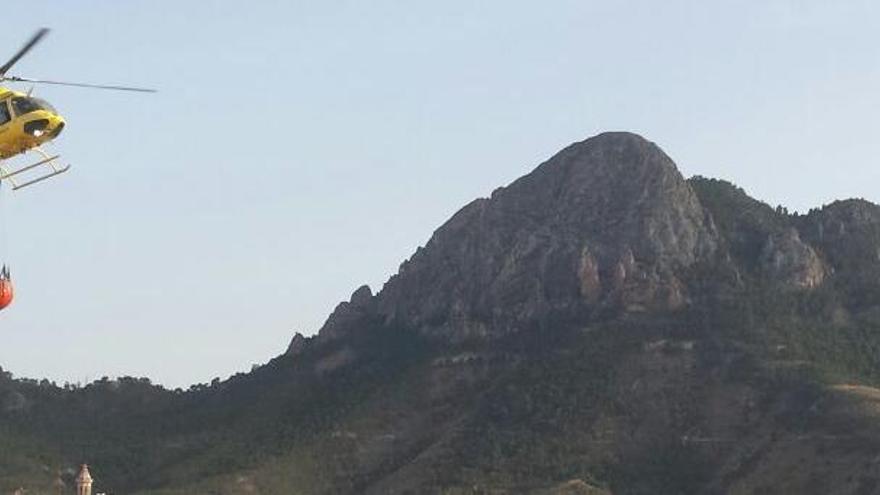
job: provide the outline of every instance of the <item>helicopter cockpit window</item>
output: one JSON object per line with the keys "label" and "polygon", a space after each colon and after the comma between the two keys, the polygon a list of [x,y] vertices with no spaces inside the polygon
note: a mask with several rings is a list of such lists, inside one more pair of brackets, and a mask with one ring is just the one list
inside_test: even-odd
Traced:
{"label": "helicopter cockpit window", "polygon": [[7,101],[3,100],[5,101],[0,101],[0,125],[4,125],[10,121],[11,117]]}
{"label": "helicopter cockpit window", "polygon": [[57,113],[57,110],[48,102],[47,101],[40,98],[30,98],[42,109],[47,110],[53,113]]}
{"label": "helicopter cockpit window", "polygon": [[12,100],[13,106],[15,110],[16,115],[20,116],[32,112],[40,110],[41,108],[37,101],[35,99],[24,97],[17,97]]}

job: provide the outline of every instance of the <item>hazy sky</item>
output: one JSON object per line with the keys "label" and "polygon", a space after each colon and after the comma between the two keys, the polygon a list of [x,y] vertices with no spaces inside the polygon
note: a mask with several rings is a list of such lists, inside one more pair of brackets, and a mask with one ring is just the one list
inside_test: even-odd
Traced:
{"label": "hazy sky", "polygon": [[75,167],[64,179],[4,197],[8,254],[17,288],[16,304],[0,314],[0,366],[20,376],[85,382],[106,375],[146,375],[168,386],[184,386],[243,371],[282,352],[295,330],[313,334],[333,307],[364,282],[377,289],[436,227],[464,204],[524,174],[565,145],[605,130],[634,130],[661,145],[685,173],[729,178],[760,199],[802,211],[843,197],[865,197],[879,203],[880,59],[880,3],[872,1],[471,1],[77,1],[5,1],[9,21],[0,33],[0,53],[12,53],[41,25],[55,30],[14,72],[24,76],[152,86],[162,90],[157,96],[50,87],[37,88],[65,114],[69,127],[54,145]]}

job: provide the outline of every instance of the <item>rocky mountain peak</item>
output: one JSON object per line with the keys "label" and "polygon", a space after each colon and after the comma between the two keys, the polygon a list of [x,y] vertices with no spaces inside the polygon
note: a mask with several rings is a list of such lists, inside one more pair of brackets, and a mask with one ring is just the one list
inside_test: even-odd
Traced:
{"label": "rocky mountain peak", "polygon": [[[427,244],[406,261],[376,296],[364,286],[332,313],[320,333],[323,338],[334,338],[364,326],[369,321],[451,340],[498,337],[526,329],[545,328],[561,323],[586,323],[594,319],[629,312],[670,311],[688,305],[696,293],[694,281],[720,289],[757,279],[783,290],[813,290],[832,280],[859,294],[874,294],[880,273],[880,207],[863,200],[840,201],[804,216],[790,215],[753,199],[732,184],[701,178],[685,181],[672,161],[657,145],[631,132],[608,132],[570,145],[526,175],[465,206],[435,232]],[[850,298],[858,305],[870,304],[870,296]]]}
{"label": "rocky mountain peak", "polygon": [[693,265],[713,255],[717,248],[717,234],[712,222],[670,158],[658,146],[632,133],[615,132],[602,134],[567,147],[531,173],[494,192],[490,198],[479,199],[466,206],[435,232],[430,241],[402,266],[377,297],[375,313],[387,323],[412,328],[431,335],[446,335],[456,339],[491,336],[547,324],[552,320],[588,318],[600,309],[613,308],[629,311],[678,308],[690,298],[682,276]]}

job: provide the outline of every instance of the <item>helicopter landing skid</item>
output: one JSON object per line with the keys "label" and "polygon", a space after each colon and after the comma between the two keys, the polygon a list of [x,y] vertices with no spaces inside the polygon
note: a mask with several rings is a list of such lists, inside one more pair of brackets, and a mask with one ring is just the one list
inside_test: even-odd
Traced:
{"label": "helicopter landing skid", "polygon": [[[38,147],[33,149],[42,156],[41,160],[14,170],[10,170],[7,166],[0,164],[0,181],[8,180],[12,186],[13,190],[21,189],[38,183],[64,173],[70,169],[71,165],[60,165],[57,161],[61,155],[50,155]],[[45,166],[51,169],[42,175],[21,182],[16,178],[21,174],[29,171],[41,166]]]}

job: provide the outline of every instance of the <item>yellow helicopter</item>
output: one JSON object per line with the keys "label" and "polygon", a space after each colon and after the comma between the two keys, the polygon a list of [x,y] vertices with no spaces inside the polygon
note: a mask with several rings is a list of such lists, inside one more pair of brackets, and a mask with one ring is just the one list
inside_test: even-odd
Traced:
{"label": "yellow helicopter", "polygon": [[[0,87],[0,182],[8,181],[14,191],[43,181],[68,171],[71,166],[58,164],[59,155],[50,155],[42,149],[41,145],[53,140],[61,133],[65,125],[65,120],[52,105],[42,99],[32,96],[32,90],[24,93]],[[10,60],[0,67],[0,82],[8,81],[25,83],[58,85],[113,90],[144,92],[156,92],[152,89],[121,86],[87,84],[34,79],[8,75],[8,71],[25,55],[48,34],[49,29],[43,28],[36,32],[31,38]],[[13,169],[6,162],[11,158],[28,152],[33,151],[39,155],[39,161]],[[35,174],[34,170],[43,170]]]}

